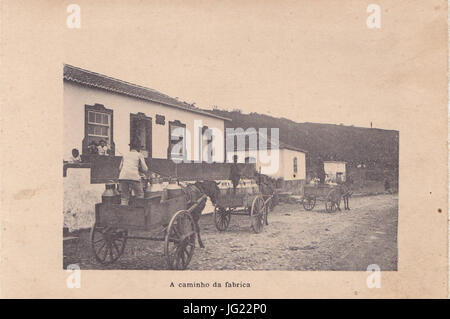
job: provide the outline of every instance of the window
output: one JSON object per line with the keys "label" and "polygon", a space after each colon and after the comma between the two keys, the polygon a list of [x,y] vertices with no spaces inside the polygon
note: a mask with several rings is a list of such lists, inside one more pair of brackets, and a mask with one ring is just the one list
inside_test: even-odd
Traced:
{"label": "window", "polygon": [[88,111],[88,136],[90,140],[101,139],[105,140],[108,143],[110,139],[110,115],[100,112]]}
{"label": "window", "polygon": [[106,143],[109,150],[109,154],[114,155],[113,127],[113,110],[107,109],[101,104],[97,104],[93,105],[85,105],[85,136],[83,140],[83,154],[89,154],[89,146],[94,144],[98,145],[102,139]]}
{"label": "window", "polygon": [[198,159],[201,161],[206,161],[210,163],[212,162],[213,158],[213,149],[212,145],[213,141],[213,137],[212,130],[207,127],[208,126],[204,126],[200,128],[199,129],[199,140]]}
{"label": "window", "polygon": [[169,143],[168,158],[176,160],[181,161],[186,159],[186,142],[185,138],[186,134],[186,125],[177,120],[169,123]]}
{"label": "window", "polygon": [[297,157],[294,157],[293,162],[293,169],[294,173],[297,173],[298,171],[298,162]]}
{"label": "window", "polygon": [[343,172],[336,172],[336,181],[337,183],[341,183],[345,181],[345,177]]}

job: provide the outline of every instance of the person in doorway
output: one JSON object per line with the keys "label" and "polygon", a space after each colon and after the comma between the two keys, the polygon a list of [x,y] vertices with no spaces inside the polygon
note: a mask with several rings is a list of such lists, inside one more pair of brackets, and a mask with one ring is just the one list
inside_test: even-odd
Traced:
{"label": "person in doorway", "polygon": [[120,167],[119,181],[121,192],[121,205],[128,205],[130,195],[130,191],[133,190],[136,198],[144,198],[143,186],[141,182],[141,177],[140,172],[144,173],[148,173],[148,168],[146,164],[144,156],[140,152],[140,141],[135,141],[130,144],[130,152],[124,152]]}

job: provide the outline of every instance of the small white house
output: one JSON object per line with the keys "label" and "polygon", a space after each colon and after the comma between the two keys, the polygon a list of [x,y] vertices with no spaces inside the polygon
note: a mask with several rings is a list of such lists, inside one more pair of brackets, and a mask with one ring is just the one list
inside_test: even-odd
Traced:
{"label": "small white house", "polygon": [[344,182],[346,179],[346,162],[342,161],[324,161],[324,169],[326,176],[325,182],[330,183],[335,183],[339,181]]}
{"label": "small white house", "polygon": [[[296,147],[277,141],[269,141],[265,134],[252,132],[235,132],[227,134],[227,138],[236,138],[233,149],[227,146],[227,162],[233,162],[234,156],[237,156],[237,162],[242,163],[247,162],[256,164],[256,169],[262,173],[276,179],[282,179],[282,183],[281,188],[287,191],[292,191],[295,193],[302,193],[304,184],[306,179],[306,151]],[[238,148],[237,140],[240,136],[246,138],[245,147]],[[257,143],[250,142],[253,139]]]}

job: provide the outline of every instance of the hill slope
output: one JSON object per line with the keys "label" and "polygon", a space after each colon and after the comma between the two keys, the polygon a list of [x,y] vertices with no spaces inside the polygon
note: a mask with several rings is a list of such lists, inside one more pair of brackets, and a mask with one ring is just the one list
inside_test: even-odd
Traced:
{"label": "hill slope", "polygon": [[245,129],[250,127],[259,128],[271,128],[278,127],[280,130],[280,140],[285,143],[289,144],[308,151],[308,161],[312,164],[316,163],[320,158],[323,160],[342,160],[346,161],[351,165],[355,165],[359,163],[364,163],[370,166],[382,166],[394,169],[398,167],[399,131],[365,128],[330,124],[308,123],[298,123],[285,118],[279,118],[257,113],[244,114],[237,111],[228,111],[215,109],[207,111],[215,114],[233,119],[231,123],[226,123],[226,127],[241,127]]}

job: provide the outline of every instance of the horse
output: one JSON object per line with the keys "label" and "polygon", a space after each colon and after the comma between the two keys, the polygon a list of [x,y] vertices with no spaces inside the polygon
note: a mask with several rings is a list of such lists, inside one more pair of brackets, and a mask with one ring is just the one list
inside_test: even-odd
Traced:
{"label": "horse", "polygon": [[[218,183],[214,181],[198,181],[194,183],[190,183],[186,185],[180,185],[182,188],[186,196],[188,209],[194,205],[198,200],[200,198],[204,195],[210,198],[211,202],[215,205],[220,189],[219,191]],[[206,204],[206,198],[199,203],[199,204],[191,213],[195,226],[195,230],[197,234],[197,239],[199,244],[201,248],[205,247],[201,239],[200,232],[200,228],[198,223]]]}
{"label": "horse", "polygon": [[344,210],[350,210],[349,203],[349,198],[353,193],[351,190],[351,186],[352,182],[349,180],[346,181],[341,183],[330,193],[330,200],[332,204],[332,205],[336,207],[338,211],[341,211],[340,206],[340,202],[341,198],[343,199],[344,203]]}

